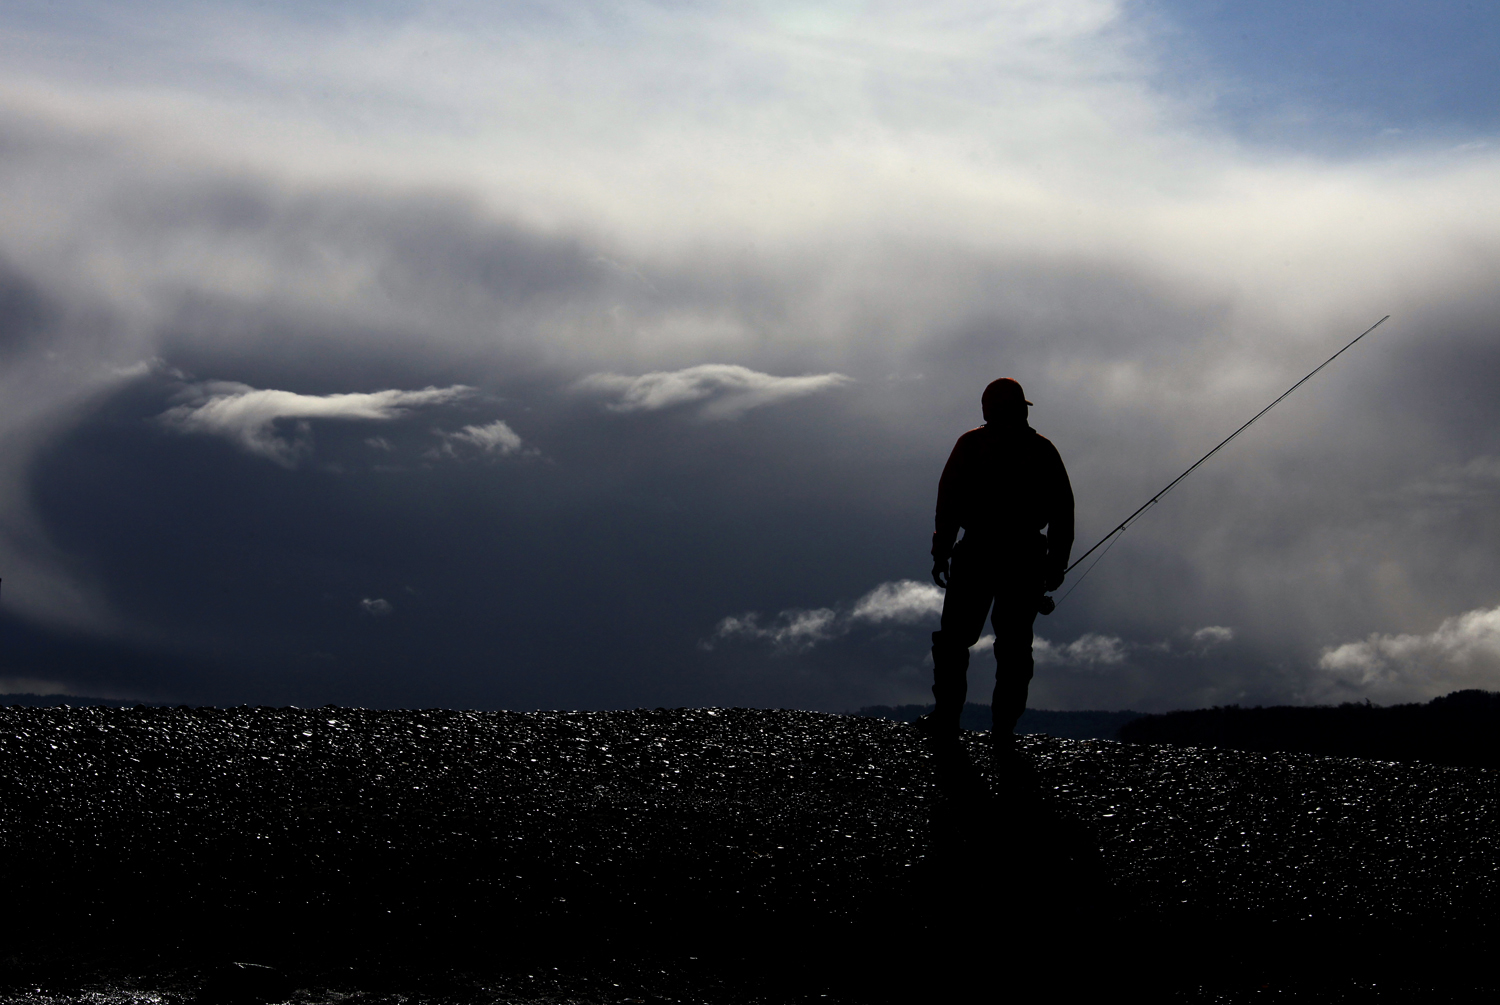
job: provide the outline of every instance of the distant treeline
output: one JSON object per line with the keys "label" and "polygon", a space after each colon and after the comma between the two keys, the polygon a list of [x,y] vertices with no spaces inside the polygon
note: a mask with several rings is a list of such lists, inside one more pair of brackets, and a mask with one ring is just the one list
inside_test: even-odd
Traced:
{"label": "distant treeline", "polygon": [[120,700],[81,696],[52,694],[48,695],[39,695],[31,693],[0,694],[0,707],[11,706],[38,707],[82,707],[99,706],[123,708],[134,707],[143,703],[133,700]]}
{"label": "distant treeline", "polygon": [[[1019,721],[1015,732],[1027,734],[1044,734],[1067,739],[1119,739],[1119,731],[1123,725],[1141,717],[1142,713],[1131,711],[1059,711],[1027,709]],[[909,722],[932,710],[933,705],[876,706],[861,707],[854,715]],[[989,730],[991,726],[991,706],[967,702],[960,717],[960,727],[971,730]]]}
{"label": "distant treeline", "polygon": [[1348,703],[1337,706],[1218,707],[1141,716],[1121,727],[1118,739],[1131,743],[1218,747],[1260,752],[1285,751],[1392,761],[1413,761],[1462,766],[1500,766],[1500,693],[1463,689],[1423,704],[1384,706]]}

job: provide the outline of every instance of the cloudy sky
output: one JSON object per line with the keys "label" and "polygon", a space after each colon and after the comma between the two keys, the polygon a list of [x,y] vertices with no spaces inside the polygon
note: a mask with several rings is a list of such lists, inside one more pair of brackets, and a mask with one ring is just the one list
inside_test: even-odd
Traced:
{"label": "cloudy sky", "polygon": [[1038,629],[1033,707],[1159,710],[1229,703],[1420,700],[1461,687],[1500,687],[1500,66],[1492,57],[1500,13],[1474,3],[1101,0],[552,3],[11,0],[0,27],[0,688],[188,703],[573,708],[736,704],[841,710],[926,697],[926,649],[941,597],[926,581],[935,481],[956,436],[979,422],[979,391],[994,376],[1016,376],[1035,403],[1031,423],[1058,445],[1076,487],[1080,551],[1333,350],[1388,313],[1393,318],[1157,505]]}

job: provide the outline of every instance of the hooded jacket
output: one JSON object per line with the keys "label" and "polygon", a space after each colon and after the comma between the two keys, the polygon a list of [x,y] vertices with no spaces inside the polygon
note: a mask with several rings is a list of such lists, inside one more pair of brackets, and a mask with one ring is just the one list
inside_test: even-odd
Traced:
{"label": "hooded jacket", "polygon": [[1016,546],[1035,548],[1045,543],[1045,571],[1060,571],[1067,566],[1074,537],[1074,497],[1065,467],[1054,445],[1029,426],[989,424],[966,432],[958,440],[940,478],[932,550],[934,561],[941,564],[951,556],[960,528],[976,548],[1010,550]]}

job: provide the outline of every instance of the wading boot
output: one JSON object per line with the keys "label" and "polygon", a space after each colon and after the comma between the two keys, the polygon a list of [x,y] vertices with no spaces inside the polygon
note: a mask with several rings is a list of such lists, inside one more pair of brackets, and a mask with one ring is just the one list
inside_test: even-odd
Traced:
{"label": "wading boot", "polygon": [[991,708],[992,722],[991,741],[997,751],[1007,749],[1013,746],[1015,737],[1013,733],[1019,717],[1013,716],[1000,702],[1004,699],[998,687]]}
{"label": "wading boot", "polygon": [[956,739],[960,732],[958,716],[946,714],[941,708],[935,708],[932,712],[922,715],[912,723],[919,731],[928,736],[937,739]]}
{"label": "wading boot", "polygon": [[934,644],[932,651],[935,683],[932,687],[935,703],[934,710],[916,720],[914,724],[918,730],[931,737],[942,739],[956,739],[960,731],[959,723],[967,692],[968,651],[966,647],[953,652]]}
{"label": "wading boot", "polygon": [[1013,682],[1007,684],[998,679],[991,702],[992,728],[990,737],[996,772],[1004,776],[1011,774],[1019,763],[1020,757],[1019,745],[1014,730],[1025,707],[1026,692],[1024,686],[1018,692]]}

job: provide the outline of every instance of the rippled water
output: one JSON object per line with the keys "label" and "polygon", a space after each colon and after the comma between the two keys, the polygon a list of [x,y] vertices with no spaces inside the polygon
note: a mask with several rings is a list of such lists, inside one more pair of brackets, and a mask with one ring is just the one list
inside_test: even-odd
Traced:
{"label": "rippled water", "polygon": [[[1158,936],[1209,948],[1214,925],[1234,945],[1238,970],[1311,938],[1348,946],[1479,939],[1492,930],[1499,873],[1495,773],[1477,769],[1025,737],[997,759],[982,733],[936,748],[902,723],[800,712],[714,709],[576,713],[264,709],[0,709],[0,849],[16,878],[5,937],[17,948],[0,972],[8,1001],[188,1002],[236,957],[277,964],[287,982],[276,1001],[859,1001],[878,997],[891,951],[919,957],[972,931],[1015,931],[1036,954],[1064,952],[1018,920],[1033,911],[1071,933],[1092,917],[1113,936],[1077,934],[1082,950],[1128,967]],[[1221,973],[1221,988],[1158,975],[1162,993],[1229,1001],[1254,979],[1310,988],[1303,973],[1267,963],[1252,976]],[[1319,994],[1358,997],[1358,973],[1324,964]],[[847,982],[810,948],[824,936],[850,952]],[[566,949],[567,960],[539,975],[531,962]]]}

